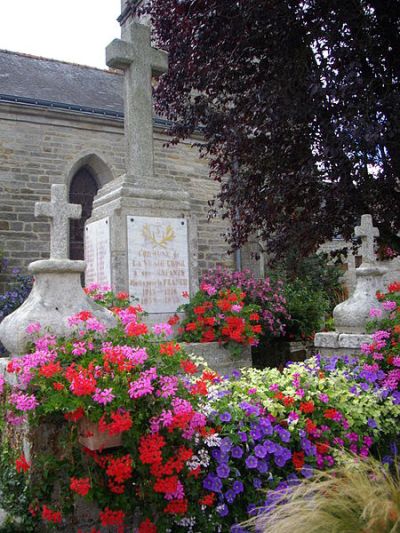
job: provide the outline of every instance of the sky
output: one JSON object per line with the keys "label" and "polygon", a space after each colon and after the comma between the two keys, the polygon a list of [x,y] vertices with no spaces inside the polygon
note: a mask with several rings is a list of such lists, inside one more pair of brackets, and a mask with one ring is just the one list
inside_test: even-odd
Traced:
{"label": "sky", "polygon": [[116,20],[121,11],[121,0],[68,0],[64,2],[60,0],[0,0],[0,49],[4,49],[102,68],[106,68],[105,61],[105,47],[115,38],[120,38],[120,27]]}

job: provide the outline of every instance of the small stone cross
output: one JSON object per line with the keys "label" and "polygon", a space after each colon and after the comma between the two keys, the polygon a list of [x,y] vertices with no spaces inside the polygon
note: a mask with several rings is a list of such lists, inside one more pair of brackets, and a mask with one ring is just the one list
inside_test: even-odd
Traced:
{"label": "small stone cross", "polygon": [[51,221],[50,232],[50,259],[68,259],[69,255],[69,219],[81,219],[82,206],[78,204],[70,204],[67,200],[67,189],[65,185],[59,184],[53,184],[51,188],[51,202],[35,202],[35,217],[42,216],[49,217]]}
{"label": "small stone cross", "polygon": [[153,132],[152,76],[162,74],[168,70],[168,53],[151,47],[151,31],[149,27],[133,21],[127,29],[128,40],[115,39],[108,46],[106,50],[106,62],[109,67],[125,70],[124,93],[124,112],[125,132],[127,144],[127,173],[141,177],[154,177]]}
{"label": "small stone cross", "polygon": [[362,263],[375,263],[376,259],[374,248],[374,238],[379,236],[379,232],[378,228],[374,227],[372,221],[372,216],[369,214],[364,214],[361,218],[361,225],[356,227],[355,228],[355,236],[361,238],[361,247]]}

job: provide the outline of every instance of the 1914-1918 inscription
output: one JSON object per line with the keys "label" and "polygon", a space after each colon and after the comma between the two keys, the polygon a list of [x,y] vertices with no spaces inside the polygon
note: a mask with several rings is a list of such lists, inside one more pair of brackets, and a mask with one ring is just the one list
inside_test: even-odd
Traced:
{"label": "1914-1918 inscription", "polygon": [[178,306],[186,301],[183,294],[189,292],[189,275],[188,234],[187,221],[183,219],[149,217],[127,216],[128,234],[128,255],[129,289],[130,295],[136,297],[145,310],[150,313],[165,313],[174,312]]}

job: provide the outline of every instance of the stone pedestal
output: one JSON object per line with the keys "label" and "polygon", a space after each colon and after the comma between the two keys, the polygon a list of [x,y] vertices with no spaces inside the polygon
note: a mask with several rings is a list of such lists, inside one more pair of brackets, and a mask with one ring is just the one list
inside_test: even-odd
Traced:
{"label": "stone pedestal", "polygon": [[[165,300],[149,309],[145,301],[138,300],[150,314],[145,322],[152,323],[161,322],[169,318],[179,305],[188,302],[181,294],[186,291],[193,295],[198,289],[198,251],[196,218],[192,215],[188,194],[180,189],[173,179],[154,178],[147,180],[135,176],[125,175],[101,188],[95,200],[91,219],[87,223],[87,227],[91,224],[107,218],[110,226],[110,252],[111,284],[114,290],[127,292],[133,297],[139,297],[137,286],[145,284],[152,290],[165,291],[175,291],[177,297]],[[157,238],[142,249],[142,258],[138,254],[138,250],[132,251],[133,233],[135,218],[147,217],[150,228],[162,219],[166,227],[170,219],[172,225],[179,223],[186,232],[187,237],[180,241],[179,251],[174,247],[175,230],[172,240],[164,242]],[[146,263],[146,254],[150,255]],[[148,189],[151,182],[152,188]],[[151,259],[152,265],[148,264]]]}
{"label": "stone pedestal", "polygon": [[27,326],[32,323],[40,323],[44,331],[48,329],[51,333],[62,336],[67,334],[70,329],[68,325],[68,317],[85,310],[89,311],[101,322],[108,327],[116,325],[116,320],[112,313],[97,304],[84,293],[81,284],[81,275],[85,269],[85,263],[81,261],[72,261],[64,259],[39,260],[30,264],[29,270],[34,276],[33,288],[27,300],[15,311],[4,319],[0,325],[0,339],[11,355],[20,355],[25,353],[27,344],[31,341],[31,336],[26,331]]}
{"label": "stone pedestal", "polygon": [[354,292],[349,299],[337,305],[333,312],[333,316],[336,330],[342,333],[365,333],[365,326],[369,318],[369,312],[372,307],[382,307],[376,297],[376,291],[383,291],[383,276],[388,270],[375,264],[362,264],[356,271],[356,286]]}
{"label": "stone pedestal", "polygon": [[211,369],[216,371],[222,375],[230,375],[233,370],[252,366],[251,347],[249,346],[243,346],[240,356],[233,356],[228,349],[218,344],[218,342],[211,342],[207,343],[180,343],[187,353],[202,357]]}
{"label": "stone pedestal", "polygon": [[372,340],[372,336],[367,334],[344,333],[334,332],[320,332],[315,335],[314,344],[316,351],[322,355],[328,356],[335,355],[339,355],[360,354],[361,352],[360,346],[365,343],[371,344]]}

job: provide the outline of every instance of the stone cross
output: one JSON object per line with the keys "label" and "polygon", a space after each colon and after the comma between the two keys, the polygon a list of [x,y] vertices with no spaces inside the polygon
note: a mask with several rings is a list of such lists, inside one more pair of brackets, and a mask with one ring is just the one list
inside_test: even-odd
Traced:
{"label": "stone cross", "polygon": [[77,204],[70,204],[67,200],[67,189],[65,185],[59,184],[53,184],[51,188],[51,202],[35,202],[35,217],[42,216],[49,217],[51,221],[50,232],[50,259],[68,259],[69,255],[69,219],[81,219],[82,206]]}
{"label": "stone cross", "polygon": [[153,135],[152,76],[162,74],[168,70],[168,54],[151,46],[151,31],[149,27],[133,21],[124,33],[127,40],[114,39],[106,49],[106,62],[109,67],[125,70],[124,89],[125,93],[124,99],[125,132],[127,143],[127,174],[152,178],[154,174]]}
{"label": "stone cross", "polygon": [[361,247],[362,263],[375,263],[376,259],[374,248],[374,238],[379,236],[379,232],[378,228],[374,227],[372,221],[372,216],[369,214],[364,214],[361,218],[361,225],[354,228],[356,237],[360,237],[362,242]]}

